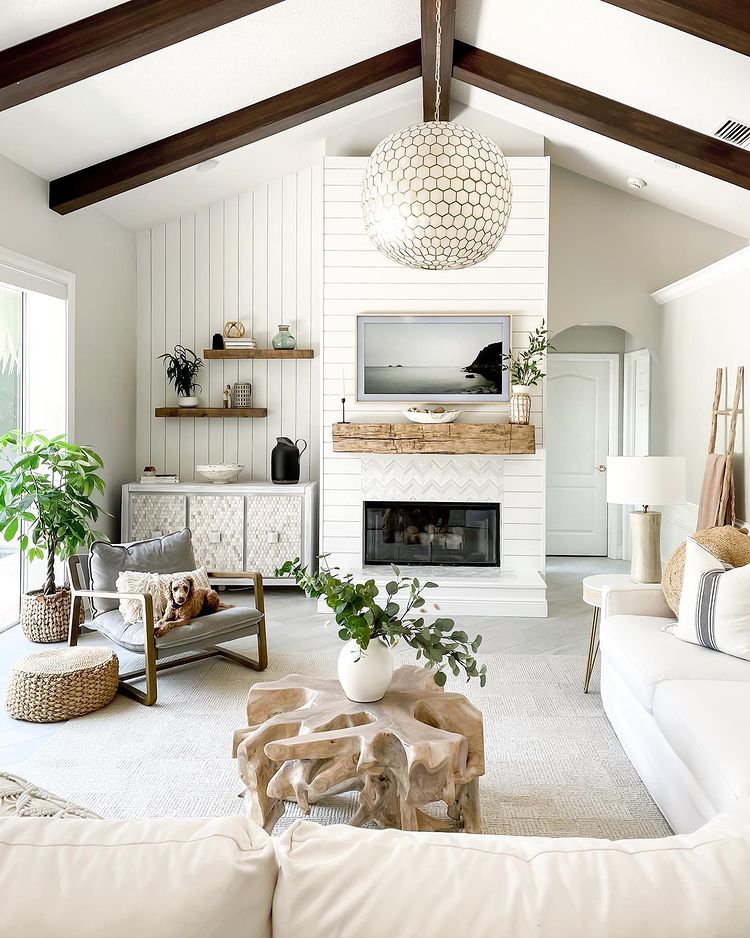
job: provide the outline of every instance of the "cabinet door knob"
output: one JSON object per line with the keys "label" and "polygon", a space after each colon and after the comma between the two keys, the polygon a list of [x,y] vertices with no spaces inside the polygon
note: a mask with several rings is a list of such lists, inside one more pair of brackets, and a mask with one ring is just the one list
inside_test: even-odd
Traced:
{"label": "cabinet door knob", "polygon": [[596,469],[600,472],[606,472],[606,465],[604,464],[599,464]]}

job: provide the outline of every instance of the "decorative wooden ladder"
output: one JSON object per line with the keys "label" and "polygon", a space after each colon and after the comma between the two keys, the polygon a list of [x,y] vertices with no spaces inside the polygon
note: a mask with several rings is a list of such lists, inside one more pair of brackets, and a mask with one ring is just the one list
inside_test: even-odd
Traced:
{"label": "decorative wooden ladder", "polygon": [[733,471],[733,461],[736,437],[737,419],[742,399],[744,380],[744,367],[740,365],[737,369],[733,403],[730,409],[720,409],[721,398],[724,381],[724,368],[718,368],[716,372],[715,392],[713,401],[711,427],[708,450],[708,455],[716,453],[716,442],[719,417],[730,417],[730,421],[726,446],[726,460],[722,491],[718,515],[719,523],[723,523],[728,503]]}

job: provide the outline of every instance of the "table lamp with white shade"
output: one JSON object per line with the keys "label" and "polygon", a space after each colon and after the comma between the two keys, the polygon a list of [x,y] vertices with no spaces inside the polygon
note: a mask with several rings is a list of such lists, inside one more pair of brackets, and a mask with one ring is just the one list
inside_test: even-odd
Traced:
{"label": "table lamp with white shade", "polygon": [[649,510],[649,505],[664,505],[680,503],[686,501],[686,466],[684,457],[638,456],[609,456],[607,464],[607,503],[630,505],[642,505],[644,510],[633,510],[630,515],[632,543],[631,577],[634,582],[655,583],[661,581],[661,556],[660,547],[661,525],[661,512]]}

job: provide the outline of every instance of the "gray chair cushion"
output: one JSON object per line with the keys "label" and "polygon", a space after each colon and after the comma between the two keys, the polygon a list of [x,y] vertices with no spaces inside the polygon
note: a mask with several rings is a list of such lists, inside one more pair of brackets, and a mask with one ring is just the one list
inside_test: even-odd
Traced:
{"label": "gray chair cushion", "polygon": [[[234,606],[205,615],[172,629],[164,636],[156,639],[157,652],[163,655],[187,650],[192,647],[205,647],[257,633],[261,612],[250,606]],[[106,612],[98,616],[92,626],[120,646],[133,653],[144,653],[144,623],[128,623],[122,617],[118,609]]]}
{"label": "gray chair cushion", "polygon": [[[172,573],[196,569],[190,529],[186,529],[158,538],[127,544],[118,545],[103,541],[96,541],[91,546],[89,557],[89,572],[91,589],[97,591],[116,591],[116,580],[121,572],[128,571],[159,573]],[[118,609],[119,603],[113,600],[97,599],[92,602],[93,616],[97,617],[104,612]]]}

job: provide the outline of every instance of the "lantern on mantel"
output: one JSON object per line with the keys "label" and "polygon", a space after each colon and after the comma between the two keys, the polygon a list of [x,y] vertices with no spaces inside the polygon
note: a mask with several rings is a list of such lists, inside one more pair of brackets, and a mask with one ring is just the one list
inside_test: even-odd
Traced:
{"label": "lantern on mantel", "polygon": [[440,94],[440,0],[437,0],[436,87],[435,120],[416,124],[382,140],[370,156],[363,183],[362,200],[366,230],[377,249],[396,262],[409,267],[436,270],[467,268],[484,260],[496,249],[506,230],[512,204],[512,188],[507,164],[501,149],[484,134],[451,122],[439,120]]}

